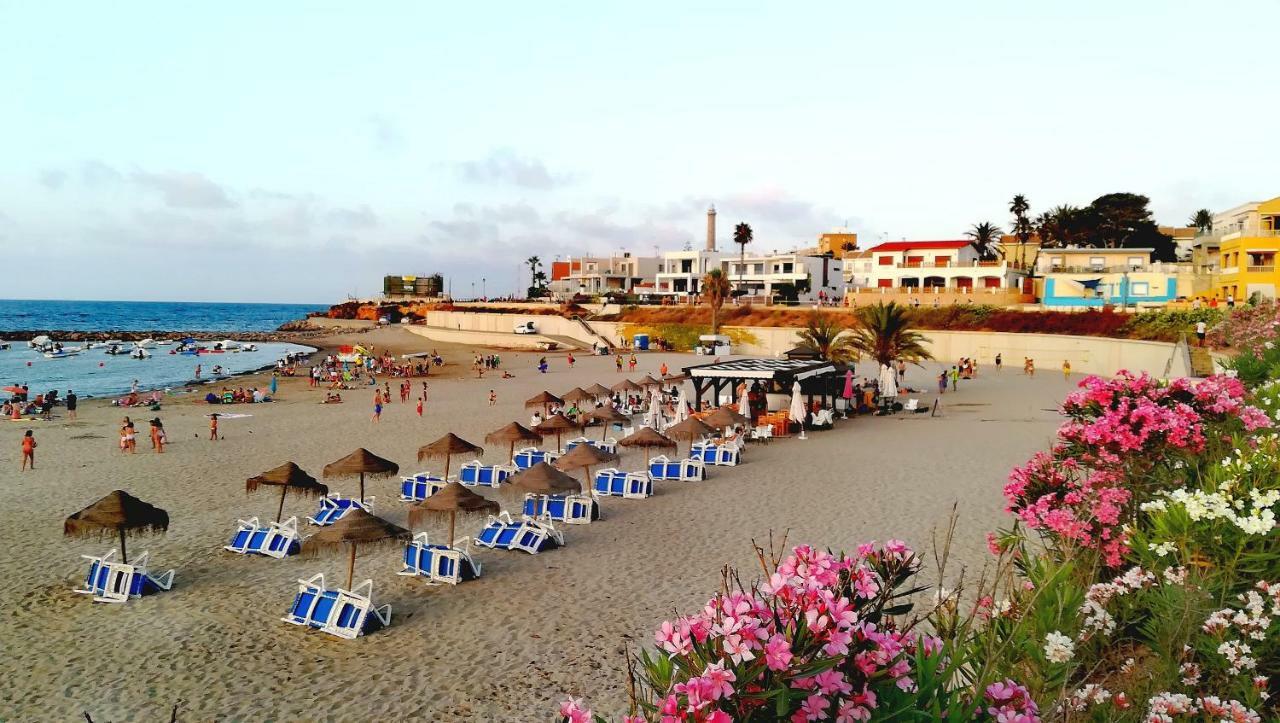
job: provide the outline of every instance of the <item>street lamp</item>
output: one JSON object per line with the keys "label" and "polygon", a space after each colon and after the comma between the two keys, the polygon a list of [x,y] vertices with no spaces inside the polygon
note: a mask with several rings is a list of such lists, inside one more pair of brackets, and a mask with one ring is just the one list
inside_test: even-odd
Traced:
{"label": "street lamp", "polygon": [[487,298],[487,279],[482,277],[482,297]]}
{"label": "street lamp", "polygon": [[474,289],[474,281],[470,281],[471,294],[470,292],[471,300],[474,301],[475,300]]}

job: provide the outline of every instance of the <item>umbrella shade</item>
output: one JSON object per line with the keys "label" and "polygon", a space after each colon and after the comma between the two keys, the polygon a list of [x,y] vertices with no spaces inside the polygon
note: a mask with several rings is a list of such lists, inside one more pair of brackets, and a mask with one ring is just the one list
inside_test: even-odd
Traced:
{"label": "umbrella shade", "polygon": [[116,490],[67,518],[64,523],[64,535],[69,537],[94,538],[118,535],[120,539],[122,560],[127,562],[127,551],[125,545],[126,533],[157,534],[168,530],[169,517],[166,511],[138,499],[121,490]]}
{"label": "umbrella shade", "polygon": [[449,547],[453,546],[457,514],[493,514],[499,511],[500,505],[473,492],[457,482],[450,482],[443,488],[423,501],[411,506],[408,519],[410,527],[420,525],[425,518],[437,516],[447,516],[449,520]]}
{"label": "umbrella shade", "polygon": [[693,441],[709,434],[714,431],[711,427],[694,417],[688,417],[688,418],[666,429],[665,432],[668,436],[674,439],[688,439],[692,445]]}
{"label": "umbrella shade", "polygon": [[346,547],[350,554],[347,588],[351,587],[357,548],[361,546],[386,546],[412,540],[412,532],[358,508],[351,508],[336,523],[309,537],[302,544],[301,551],[304,556],[313,557],[336,553]]}
{"label": "umbrella shade", "polygon": [[616,453],[607,452],[599,449],[589,444],[578,444],[570,451],[556,460],[554,466],[557,470],[566,471],[591,467],[606,462],[618,461],[619,457]]}
{"label": "umbrella shade", "polygon": [[542,435],[516,422],[513,422],[485,435],[486,443],[509,443],[509,458],[513,456],[515,443],[526,441],[538,444],[542,442]]}
{"label": "umbrella shade", "polygon": [[716,428],[722,428],[740,425],[748,424],[750,420],[746,417],[740,414],[730,406],[723,406],[714,410],[701,419],[707,425]]}
{"label": "umbrella shade", "polygon": [[506,483],[525,492],[543,495],[574,493],[581,491],[581,483],[559,470],[544,462],[540,462],[509,477]]}
{"label": "umbrella shade", "polygon": [[542,407],[546,411],[548,407],[552,404],[562,405],[564,400],[546,391],[544,391],[525,401],[525,407],[528,408]]}
{"label": "umbrella shade", "polygon": [[612,397],[613,390],[597,382],[588,387],[585,388],[585,391],[591,394],[593,398]]}
{"label": "umbrella shade", "polygon": [[643,386],[647,387],[656,386],[661,387],[662,383],[660,380],[656,379],[650,375],[646,375],[645,377],[641,379],[639,383]]}
{"label": "umbrella shade", "polygon": [[798,381],[793,384],[789,413],[791,420],[800,424],[802,429],[807,416],[801,394],[801,388]]}
{"label": "umbrella shade", "polygon": [[603,440],[607,435],[610,425],[614,423],[625,423],[630,422],[630,418],[613,408],[612,406],[607,405],[590,411],[583,416],[586,418],[602,422],[602,426],[601,440]]}
{"label": "umbrella shade", "polygon": [[579,387],[576,387],[563,395],[562,398],[565,402],[577,402],[590,400],[594,400],[596,395],[593,394]]}
{"label": "umbrella shade", "polygon": [[619,445],[627,447],[656,448],[665,448],[674,449],[678,446],[677,442],[650,427],[642,427],[634,433],[619,441]]}
{"label": "umbrella shade", "polygon": [[644,387],[637,383],[628,379],[625,379],[609,387],[614,392],[641,391]]}
{"label": "umbrella shade", "polygon": [[478,456],[483,454],[484,449],[465,440],[452,433],[448,433],[436,441],[422,447],[418,451],[417,458],[419,462],[429,459],[445,459],[445,468],[444,475],[447,480],[452,456],[457,455],[473,455]]}
{"label": "umbrella shade", "polygon": [[279,486],[281,490],[280,504],[277,515],[277,523],[281,518],[286,494],[290,492],[303,496],[323,496],[328,494],[328,487],[318,481],[292,462],[287,462],[262,474],[246,479],[245,493],[251,493],[263,486]]}
{"label": "umbrella shade", "polygon": [[366,474],[377,476],[388,476],[396,474],[399,470],[398,465],[390,461],[373,454],[364,448],[359,448],[350,454],[325,466],[323,470],[323,476],[327,478],[360,476],[360,498],[364,500],[364,479]]}
{"label": "umbrella shade", "polygon": [[844,386],[841,397],[847,400],[852,398],[853,394],[853,388],[854,384],[853,379],[853,373],[852,369],[847,369],[845,377]]}
{"label": "umbrella shade", "polygon": [[673,384],[683,382],[691,378],[686,374],[671,374],[663,377],[664,384]]}

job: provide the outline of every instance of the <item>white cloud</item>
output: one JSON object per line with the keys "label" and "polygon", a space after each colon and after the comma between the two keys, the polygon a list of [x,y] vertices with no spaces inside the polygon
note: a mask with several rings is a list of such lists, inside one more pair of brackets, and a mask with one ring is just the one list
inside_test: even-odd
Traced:
{"label": "white cloud", "polygon": [[540,190],[546,190],[566,185],[572,181],[568,176],[552,174],[540,159],[519,157],[511,150],[501,149],[491,152],[487,158],[457,164],[457,172],[462,179],[468,182],[483,185],[503,185]]}
{"label": "white cloud", "polygon": [[136,171],[129,176],[131,181],[140,186],[160,192],[166,206],[175,208],[212,209],[230,208],[236,205],[229,197],[225,189],[202,174],[191,172],[174,172],[154,173]]}

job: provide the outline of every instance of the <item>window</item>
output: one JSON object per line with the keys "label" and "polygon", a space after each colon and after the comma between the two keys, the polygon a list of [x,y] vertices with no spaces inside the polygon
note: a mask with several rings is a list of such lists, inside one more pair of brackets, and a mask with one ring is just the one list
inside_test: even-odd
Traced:
{"label": "window", "polygon": [[881,255],[877,257],[877,261],[878,265],[883,266],[888,266],[893,265],[893,257],[889,255]]}
{"label": "window", "polygon": [[1127,263],[1130,268],[1136,268],[1141,267],[1144,263],[1144,258],[1137,256],[1132,256],[1127,258]]}
{"label": "window", "polygon": [[890,288],[894,285],[892,279],[878,279],[877,287],[882,288]]}
{"label": "window", "polygon": [[1130,295],[1135,296],[1150,296],[1150,286],[1149,282],[1134,282],[1131,285]]}
{"label": "window", "polygon": [[789,274],[793,272],[793,263],[782,263],[782,273]]}
{"label": "window", "polygon": [[1099,269],[1106,267],[1106,262],[1105,257],[1097,256],[1091,256],[1089,259],[1089,264],[1092,268]]}

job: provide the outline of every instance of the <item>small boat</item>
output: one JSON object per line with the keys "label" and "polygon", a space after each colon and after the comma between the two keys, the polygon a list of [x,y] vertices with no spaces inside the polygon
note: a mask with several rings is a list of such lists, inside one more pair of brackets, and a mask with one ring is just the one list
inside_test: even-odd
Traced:
{"label": "small boat", "polygon": [[67,347],[43,352],[43,356],[48,359],[56,359],[74,356],[79,354],[84,350],[79,347]]}
{"label": "small boat", "polygon": [[252,343],[247,343],[241,346],[240,350],[244,352],[255,352],[259,350],[256,345]]}
{"label": "small boat", "polygon": [[156,346],[160,347],[167,346],[174,344],[173,340],[166,339],[162,340],[158,340],[154,342]]}
{"label": "small boat", "polygon": [[51,351],[54,347],[54,342],[46,335],[37,335],[27,342],[29,348],[40,352]]}
{"label": "small boat", "polygon": [[113,343],[106,349],[105,353],[109,355],[124,355],[130,353],[123,346],[123,342],[119,343]]}
{"label": "small boat", "polygon": [[151,353],[146,349],[141,347],[137,347],[129,353],[130,358],[135,359],[148,359],[151,357]]}
{"label": "small boat", "polygon": [[148,338],[143,339],[143,340],[135,342],[135,348],[139,348],[144,349],[151,348],[157,345],[157,343],[154,339]]}

